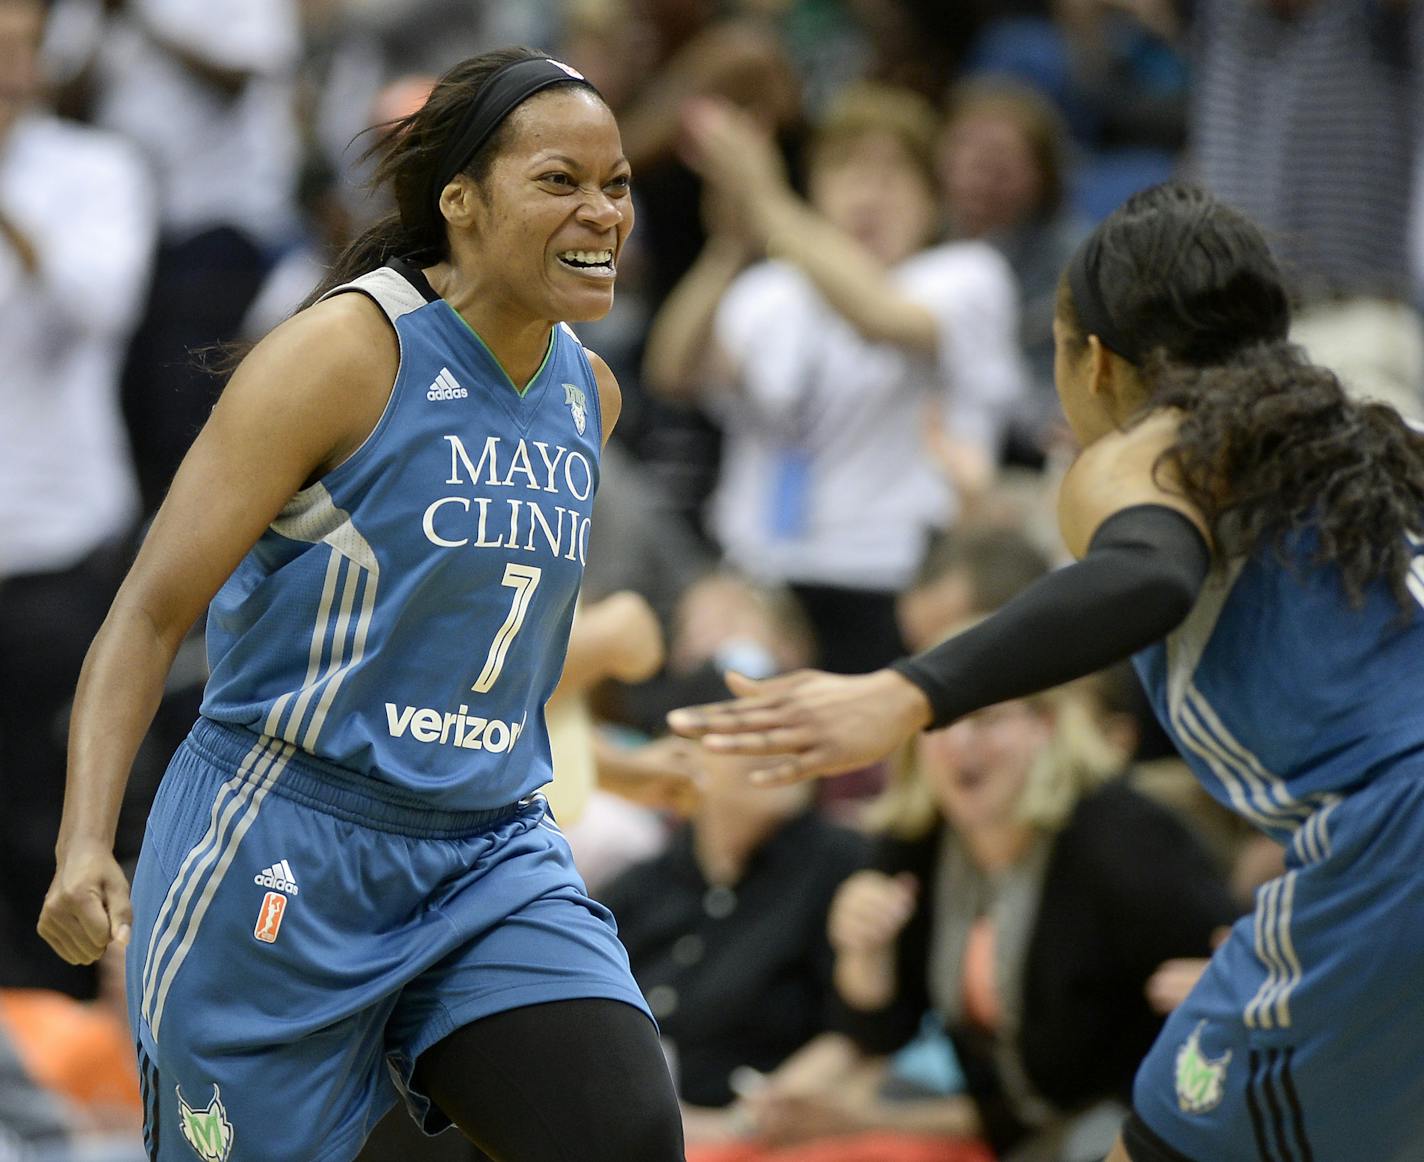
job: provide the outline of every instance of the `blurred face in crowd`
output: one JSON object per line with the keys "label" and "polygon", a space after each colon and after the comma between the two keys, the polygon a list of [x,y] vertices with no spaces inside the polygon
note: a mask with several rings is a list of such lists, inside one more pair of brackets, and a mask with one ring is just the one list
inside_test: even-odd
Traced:
{"label": "blurred face in crowd", "polygon": [[891,133],[871,133],[825,146],[815,154],[810,171],[809,189],[811,202],[830,222],[853,236],[885,264],[897,263],[924,248],[933,238],[939,221],[935,193],[925,171],[913,160],[898,139]]}
{"label": "blurred face in crowd", "polygon": [[44,22],[44,6],[36,0],[0,0],[0,138],[4,137],[20,114],[34,99],[40,88],[38,53]]}
{"label": "blurred face in crowd", "polygon": [[973,237],[1016,226],[1031,217],[1037,210],[1043,196],[1043,180],[1026,134],[1013,116],[1003,110],[981,109],[962,113],[948,125],[940,146],[939,166],[952,224],[959,235]]}
{"label": "blurred face in crowd", "polygon": [[1019,805],[1035,761],[1052,737],[1052,718],[1032,703],[1021,700],[1003,703],[973,714],[945,729],[922,736],[918,742],[918,764],[921,775],[948,822],[962,834],[1015,822],[1019,816]]}
{"label": "blurred face in crowd", "polygon": [[774,787],[765,787],[750,781],[749,774],[765,764],[765,760],[756,757],[717,754],[701,749],[701,803],[697,814],[717,811],[723,814],[730,813],[751,824],[773,827],[779,822],[793,818],[809,806],[814,792],[814,784],[798,783]]}

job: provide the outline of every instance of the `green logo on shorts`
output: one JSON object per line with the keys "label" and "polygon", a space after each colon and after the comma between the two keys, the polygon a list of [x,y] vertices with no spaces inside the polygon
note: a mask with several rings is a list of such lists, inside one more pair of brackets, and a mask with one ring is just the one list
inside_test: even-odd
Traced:
{"label": "green logo on shorts", "polygon": [[1178,1051],[1175,1064],[1175,1087],[1180,1108],[1187,1113],[1204,1113],[1216,1107],[1223,1099],[1226,1070],[1232,1054],[1230,1050],[1220,1057],[1213,1059],[1204,1055],[1200,1046],[1200,1034],[1206,1022],[1201,1021]]}
{"label": "green logo on shorts", "polygon": [[226,1162],[231,1152],[234,1132],[221,1101],[218,1086],[214,1084],[212,1099],[205,1109],[195,1110],[186,1103],[179,1087],[175,1087],[179,1104],[181,1131],[185,1139],[204,1162]]}

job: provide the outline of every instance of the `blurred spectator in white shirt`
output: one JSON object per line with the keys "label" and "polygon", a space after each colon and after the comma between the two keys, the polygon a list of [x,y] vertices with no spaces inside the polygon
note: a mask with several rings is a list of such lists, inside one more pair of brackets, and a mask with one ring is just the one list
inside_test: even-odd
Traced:
{"label": "blurred spectator in white shirt", "polygon": [[[866,85],[847,92],[818,130],[810,151],[808,204],[790,191],[768,139],[730,108],[709,103],[695,108],[689,127],[698,166],[726,214],[697,263],[664,306],[650,336],[645,372],[651,385],[671,395],[700,396],[726,431],[722,469],[710,506],[713,530],[732,564],[757,580],[788,583],[807,610],[824,667],[849,673],[873,669],[901,652],[893,597],[916,573],[929,531],[952,523],[961,493],[985,487],[999,450],[1005,419],[1023,387],[1016,290],[1009,264],[985,242],[935,244],[941,214],[931,158],[936,120],[927,102],[906,91]],[[953,485],[929,452],[930,433],[954,465]],[[771,258],[743,270],[760,253]]]}
{"label": "blurred spectator in white shirt", "polygon": [[63,964],[37,937],[34,926],[51,875],[65,774],[66,716],[84,652],[104,615],[121,574],[124,539],[138,513],[137,492],[118,408],[119,367],[125,343],[142,306],[155,235],[152,191],[142,162],[130,144],[110,134],[56,118],[41,104],[38,48],[45,8],[39,0],[0,0],[0,386],[0,987],[47,987],[85,996],[94,989],[93,969]]}

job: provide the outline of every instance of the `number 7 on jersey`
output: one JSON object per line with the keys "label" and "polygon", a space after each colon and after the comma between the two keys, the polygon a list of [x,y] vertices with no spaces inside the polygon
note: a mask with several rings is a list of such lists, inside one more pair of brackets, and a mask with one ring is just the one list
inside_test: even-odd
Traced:
{"label": "number 7 on jersey", "polygon": [[492,689],[503,667],[509,649],[521,627],[542,574],[541,567],[508,563],[505,567],[501,585],[515,590],[510,610],[504,622],[491,643],[482,671],[472,687],[473,692],[484,693]]}

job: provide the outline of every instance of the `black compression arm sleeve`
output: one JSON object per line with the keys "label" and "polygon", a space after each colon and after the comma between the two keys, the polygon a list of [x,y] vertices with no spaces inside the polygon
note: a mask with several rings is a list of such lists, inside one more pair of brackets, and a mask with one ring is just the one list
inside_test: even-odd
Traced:
{"label": "black compression arm sleeve", "polygon": [[1107,519],[1097,530],[1083,559],[1044,577],[983,622],[941,644],[891,666],[923,690],[935,712],[930,729],[937,729],[983,707],[1044,690],[1103,668],[1162,638],[1186,618],[1210,570],[1210,551],[1200,531],[1184,514],[1165,506],[1148,504],[1126,508]]}

